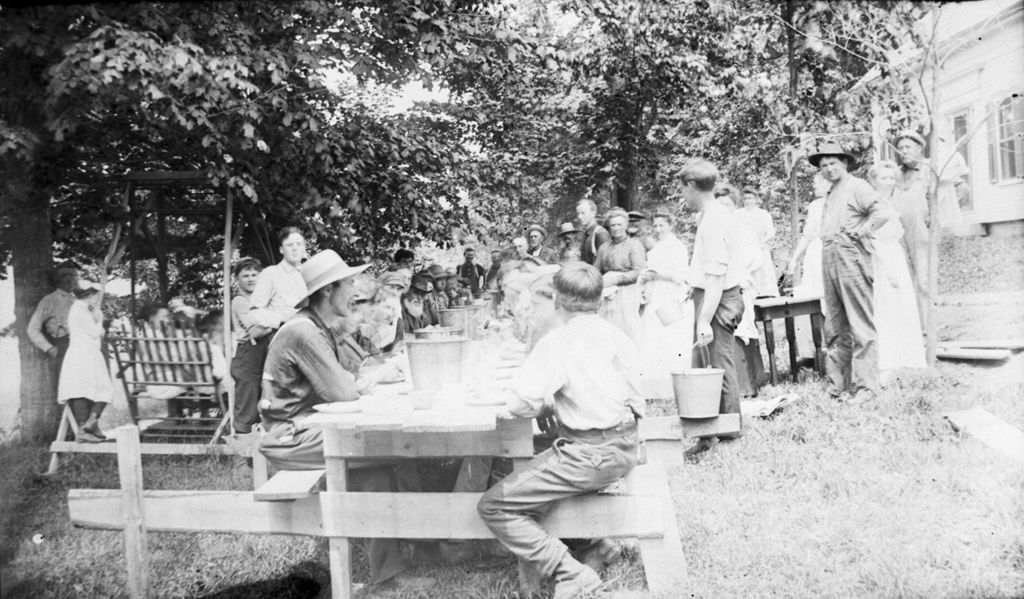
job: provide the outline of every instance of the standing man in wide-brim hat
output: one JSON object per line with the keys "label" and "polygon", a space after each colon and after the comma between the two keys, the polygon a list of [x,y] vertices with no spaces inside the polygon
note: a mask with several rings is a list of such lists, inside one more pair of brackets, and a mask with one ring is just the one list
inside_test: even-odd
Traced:
{"label": "standing man in wide-brim hat", "polygon": [[558,234],[559,244],[557,251],[558,255],[557,257],[560,264],[565,264],[578,261],[580,260],[580,235],[581,231],[571,222],[565,222],[560,225],[560,229]]}
{"label": "standing man in wide-brim hat", "polygon": [[[311,470],[324,468],[323,431],[306,427],[302,420],[316,413],[313,406],[324,403],[350,402],[359,398],[354,376],[343,369],[338,360],[336,331],[356,332],[361,320],[360,304],[365,302],[352,279],[370,266],[348,266],[334,251],[326,250],[315,255],[299,268],[307,290],[295,306],[297,313],[281,325],[270,344],[263,374],[266,392],[261,402],[262,417],[267,433],[258,448],[278,470]],[[392,586],[417,591],[425,590],[435,583],[432,579],[413,576],[407,572],[409,565],[402,552],[397,539],[370,539],[367,550],[373,582],[387,582]],[[404,469],[404,478],[412,475],[408,465],[368,460],[348,463],[350,490],[365,492],[391,492],[399,490],[396,483],[399,469]]]}
{"label": "standing man in wide-brim hat", "polygon": [[844,392],[855,393],[860,400],[872,397],[878,391],[878,359],[873,304],[873,239],[875,231],[894,215],[888,203],[879,196],[868,182],[848,173],[856,164],[855,158],[835,143],[825,141],[807,158],[832,185],[824,201],[821,230],[825,313],[825,339],[827,347],[826,371],[830,395],[837,397]]}

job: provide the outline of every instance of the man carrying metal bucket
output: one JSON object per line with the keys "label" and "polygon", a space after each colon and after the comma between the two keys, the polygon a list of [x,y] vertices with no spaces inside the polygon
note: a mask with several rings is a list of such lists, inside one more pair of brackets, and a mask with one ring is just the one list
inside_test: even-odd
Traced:
{"label": "man carrying metal bucket", "polygon": [[[733,336],[743,314],[744,306],[740,284],[746,274],[747,262],[739,244],[738,231],[730,211],[715,198],[714,190],[718,177],[718,169],[705,159],[695,159],[688,162],[679,173],[682,183],[682,192],[687,208],[698,212],[698,224],[687,281],[692,290],[695,314],[695,341],[698,348],[705,347],[707,351],[695,350],[691,364],[696,368],[712,366],[724,370],[719,408],[719,414],[740,413],[740,402]],[[702,438],[684,453],[689,459],[709,449],[713,442],[713,438]],[[718,436],[723,441],[737,439],[741,433]]]}

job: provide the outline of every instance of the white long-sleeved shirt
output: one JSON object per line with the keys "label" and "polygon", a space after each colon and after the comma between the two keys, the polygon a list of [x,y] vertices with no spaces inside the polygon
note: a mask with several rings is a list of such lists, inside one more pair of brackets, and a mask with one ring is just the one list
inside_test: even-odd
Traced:
{"label": "white long-sleeved shirt", "polygon": [[541,412],[546,397],[554,396],[554,414],[565,427],[578,430],[613,428],[632,417],[631,408],[642,417],[645,406],[639,380],[639,361],[636,347],[630,338],[618,328],[596,314],[584,314],[572,318],[563,326],[553,330],[541,338],[522,366],[512,385],[514,397],[509,400],[509,413],[522,417],[533,417]]}

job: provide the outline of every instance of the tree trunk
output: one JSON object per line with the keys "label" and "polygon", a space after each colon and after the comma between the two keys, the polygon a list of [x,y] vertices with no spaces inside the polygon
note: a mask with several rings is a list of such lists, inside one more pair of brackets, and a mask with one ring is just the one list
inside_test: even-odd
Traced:
{"label": "tree trunk", "polygon": [[[0,183],[2,190],[3,211],[9,219],[8,242],[11,248],[15,295],[15,313],[20,365],[20,417],[21,439],[32,442],[45,442],[53,439],[58,425],[59,414],[56,402],[56,368],[51,359],[32,344],[26,333],[26,327],[39,301],[53,288],[48,276],[52,269],[52,234],[50,218],[50,194],[40,180],[46,177],[36,166],[51,163],[53,148],[43,147],[37,142],[29,144],[23,153],[9,152],[0,157]],[[45,119],[42,110],[45,88],[42,79],[44,67],[34,55],[15,46],[0,64],[0,101],[4,102],[1,112],[10,128],[34,133],[37,140],[46,140]]]}
{"label": "tree trunk", "polygon": [[[786,24],[787,50],[787,63],[789,74],[789,94],[793,107],[797,101],[797,88],[799,72],[795,57],[795,35],[793,27],[793,0],[787,0],[781,7],[783,20]],[[800,212],[802,203],[798,188],[797,167],[797,154],[793,153],[794,162],[790,165],[789,176],[790,206],[789,205],[791,247],[789,251],[794,252],[800,237]],[[793,133],[791,145],[798,148],[799,136]]]}
{"label": "tree trunk", "polygon": [[[38,349],[27,337],[26,328],[38,302],[50,291],[52,286],[48,276],[52,269],[52,240],[49,200],[33,188],[29,179],[16,176],[6,182],[9,206],[17,217],[11,221],[10,242],[13,248],[12,261],[15,289],[15,313],[20,363],[20,419],[22,440],[33,442],[48,442],[54,438],[59,418],[59,413],[55,395],[57,372],[52,360]],[[7,169],[8,175],[14,175],[17,171]]]}

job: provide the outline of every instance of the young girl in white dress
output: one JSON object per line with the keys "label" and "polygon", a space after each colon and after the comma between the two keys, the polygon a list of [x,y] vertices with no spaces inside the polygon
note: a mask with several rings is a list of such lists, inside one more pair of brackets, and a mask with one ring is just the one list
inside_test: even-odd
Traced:
{"label": "young girl in white dress", "polygon": [[[905,253],[902,247],[903,228],[898,218],[892,218],[875,233],[874,268],[875,272],[874,291],[874,312],[877,335],[880,381],[884,384],[892,381],[897,370],[903,368],[923,368],[927,367],[915,290]],[[889,161],[879,161],[869,169],[868,180],[883,198],[889,198],[896,183],[897,164]]]}
{"label": "young girl in white dress", "polygon": [[101,289],[94,285],[76,291],[77,300],[73,304],[68,315],[69,345],[60,374],[58,388],[58,404],[69,404],[80,430],[75,440],[83,442],[101,442],[107,439],[99,426],[99,418],[112,398],[114,391],[107,364],[101,352],[101,341],[103,332],[101,307],[103,296]]}

